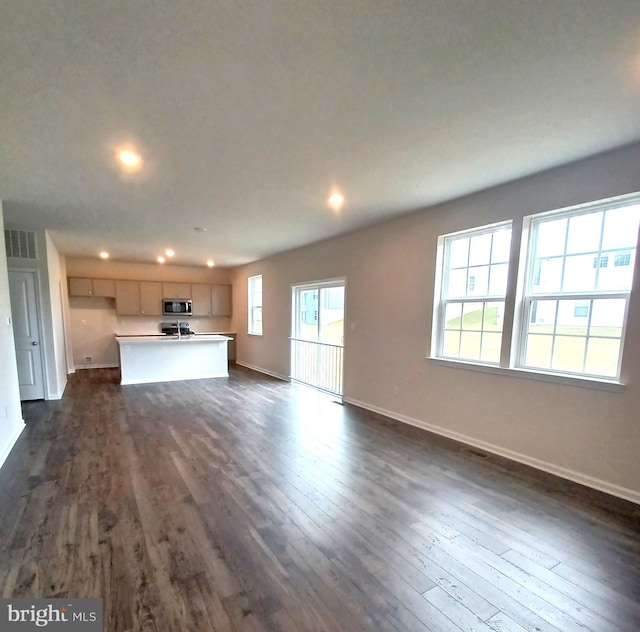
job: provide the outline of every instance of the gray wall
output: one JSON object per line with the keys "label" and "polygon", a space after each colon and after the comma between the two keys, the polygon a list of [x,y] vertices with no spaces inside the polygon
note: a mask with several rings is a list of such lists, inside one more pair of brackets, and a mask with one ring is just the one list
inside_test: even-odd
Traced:
{"label": "gray wall", "polygon": [[[634,192],[640,189],[640,143],[501,186],[357,232],[265,259],[233,271],[234,320],[239,362],[276,375],[288,376],[292,284],[345,276],[347,280],[347,326],[345,332],[345,400],[633,500],[640,501],[640,291],[632,295],[623,367],[624,392],[617,393],[539,381],[530,378],[453,368],[425,359],[429,352],[434,284],[436,243],[439,235],[508,219],[518,225],[525,215]],[[264,336],[247,336],[247,277],[263,274]]]}

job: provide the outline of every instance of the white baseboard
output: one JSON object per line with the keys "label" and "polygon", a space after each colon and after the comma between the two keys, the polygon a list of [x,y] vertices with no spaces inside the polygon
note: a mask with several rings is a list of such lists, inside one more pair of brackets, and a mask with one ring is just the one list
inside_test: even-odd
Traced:
{"label": "white baseboard", "polygon": [[101,364],[98,363],[94,364],[83,364],[76,367],[76,370],[106,368],[119,368],[119,364],[106,363],[108,364]]}
{"label": "white baseboard", "polygon": [[393,419],[428,431],[506,458],[580,484],[635,503],[640,505],[640,491],[626,488],[541,460],[459,433],[447,429],[433,424],[359,401],[344,397],[343,402],[389,417]]}
{"label": "white baseboard", "polygon": [[262,373],[281,380],[289,382],[290,381],[289,377],[258,367],[247,363],[236,361],[236,364],[255,371]]}
{"label": "white baseboard", "polygon": [[1,453],[0,451],[0,468],[2,466],[25,427],[25,423],[23,419],[21,419],[21,423],[16,429],[14,433],[10,439],[7,445]]}

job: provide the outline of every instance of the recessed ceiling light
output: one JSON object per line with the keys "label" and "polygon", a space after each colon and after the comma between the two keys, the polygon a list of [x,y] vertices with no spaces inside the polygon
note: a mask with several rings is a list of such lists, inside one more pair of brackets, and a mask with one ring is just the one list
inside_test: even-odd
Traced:
{"label": "recessed ceiling light", "polygon": [[130,147],[122,148],[117,151],[117,158],[122,168],[127,171],[131,172],[140,169],[142,165],[142,159],[138,151]]}
{"label": "recessed ceiling light", "polygon": [[328,199],[327,201],[329,205],[332,209],[336,211],[341,209],[343,205],[345,200],[343,195],[335,191]]}
{"label": "recessed ceiling light", "polygon": [[166,256],[171,257],[172,257],[175,255],[175,251],[172,249],[166,249],[165,252]]}
{"label": "recessed ceiling light", "polygon": [[166,260],[164,256],[158,256],[157,258],[157,262],[163,264],[161,263],[165,263]]}
{"label": "recessed ceiling light", "polygon": [[206,263],[208,267],[213,267],[215,266],[215,262],[213,260],[209,259]]}
{"label": "recessed ceiling light", "polygon": [[105,251],[101,251],[99,254],[99,256],[101,259],[105,259],[105,260],[109,258],[109,253]]}

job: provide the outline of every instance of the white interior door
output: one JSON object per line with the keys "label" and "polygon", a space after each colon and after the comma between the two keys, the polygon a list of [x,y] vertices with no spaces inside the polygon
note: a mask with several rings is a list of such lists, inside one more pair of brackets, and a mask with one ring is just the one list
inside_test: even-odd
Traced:
{"label": "white interior door", "polygon": [[16,271],[9,271],[10,296],[20,391],[21,400],[44,399],[44,390],[43,371],[36,297],[36,282],[35,271]]}

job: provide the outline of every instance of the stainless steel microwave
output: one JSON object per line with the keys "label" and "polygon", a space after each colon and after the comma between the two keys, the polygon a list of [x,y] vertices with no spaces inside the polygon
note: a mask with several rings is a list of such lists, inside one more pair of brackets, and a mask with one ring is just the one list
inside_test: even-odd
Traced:
{"label": "stainless steel microwave", "polygon": [[192,316],[192,301],[189,299],[163,299],[163,315],[188,316]]}

